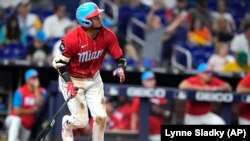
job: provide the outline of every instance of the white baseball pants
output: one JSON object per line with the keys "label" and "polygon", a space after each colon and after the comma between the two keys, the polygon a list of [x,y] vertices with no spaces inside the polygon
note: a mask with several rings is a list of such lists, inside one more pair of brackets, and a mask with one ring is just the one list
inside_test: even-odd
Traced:
{"label": "white baseball pants", "polygon": [[[70,125],[66,128],[70,128],[73,129],[86,127],[88,124],[89,119],[88,118],[88,107],[92,116],[94,120],[92,139],[92,141],[103,141],[104,139],[104,134],[106,123],[106,119],[107,117],[105,105],[104,94],[103,83],[99,72],[97,72],[94,77],[93,79],[89,79],[73,78],[72,76],[72,80],[74,84],[74,86],[78,88],[78,90],[77,95],[68,102],[68,107],[70,111],[71,115],[70,116]],[[67,89],[67,85],[63,78],[59,76],[59,86],[62,93],[63,93],[64,99],[68,98],[67,92],[66,94]]]}
{"label": "white baseball pants", "polygon": [[10,115],[6,117],[5,124],[8,130],[8,141],[28,141],[31,134],[31,131],[27,129],[25,129],[22,125],[20,117],[14,115]]}
{"label": "white baseball pants", "polygon": [[193,115],[186,113],[184,119],[184,124],[189,125],[203,125],[201,124],[208,125],[224,125],[225,123],[225,121],[219,116],[218,115],[211,112],[210,112],[208,113],[207,113],[203,115]]}
{"label": "white baseball pants", "polygon": [[237,124],[242,125],[250,125],[250,120],[247,119],[242,117],[239,117],[238,120],[239,123]]}

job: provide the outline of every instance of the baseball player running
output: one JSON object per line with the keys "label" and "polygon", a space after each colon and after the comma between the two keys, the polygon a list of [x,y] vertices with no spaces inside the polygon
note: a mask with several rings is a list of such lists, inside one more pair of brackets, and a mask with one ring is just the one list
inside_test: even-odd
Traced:
{"label": "baseball player running", "polygon": [[94,120],[92,141],[104,141],[104,132],[107,116],[104,103],[104,94],[102,78],[101,78],[99,70],[103,61],[104,57],[108,51],[117,63],[117,69],[113,70],[113,75],[119,77],[121,83],[123,83],[125,79],[124,70],[126,67],[126,60],[124,57],[116,36],[112,31],[102,26],[102,22],[100,14],[103,10],[98,8],[97,4],[90,2],[80,4],[76,11],[76,19],[80,25],[68,33],[62,38],[62,42],[60,46],[60,53],[54,58],[53,63],[54,68],[59,72],[59,86],[65,99],[72,95],[74,97],[69,101],[68,105],[71,115],[65,115],[62,120],[62,137],[63,141],[73,141],[74,139],[72,131],[73,129],[86,127],[88,123],[88,107]]}

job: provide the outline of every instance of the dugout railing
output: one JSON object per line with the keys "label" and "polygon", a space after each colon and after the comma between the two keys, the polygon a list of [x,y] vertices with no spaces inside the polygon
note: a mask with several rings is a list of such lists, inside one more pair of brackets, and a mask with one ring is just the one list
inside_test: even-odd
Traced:
{"label": "dugout railing", "polygon": [[[234,92],[212,92],[190,91],[181,91],[177,88],[165,87],[158,87],[154,89],[146,89],[138,85],[131,85],[107,84],[104,85],[105,95],[110,96],[114,96],[123,95],[131,97],[142,97],[140,108],[141,109],[139,115],[141,117],[148,117],[150,108],[148,103],[147,98],[153,97],[166,98],[170,100],[191,100],[213,102],[217,102],[222,103],[222,111],[220,116],[225,120],[226,124],[231,124],[232,120],[231,109],[231,103],[250,103],[250,94],[238,94]],[[128,141],[147,141],[148,139],[148,124],[147,118],[140,118],[140,129],[138,133],[128,134],[107,132],[105,136],[110,141],[119,139],[119,140],[123,141],[124,139]],[[49,119],[53,116],[63,102],[64,100],[58,88],[58,81],[51,81],[49,91],[52,95],[49,101]],[[49,135],[49,140],[55,141],[60,140],[61,125],[61,121],[63,114],[59,118],[55,126]],[[68,112],[66,108],[64,112]],[[88,137],[87,140],[89,139],[92,137]]]}

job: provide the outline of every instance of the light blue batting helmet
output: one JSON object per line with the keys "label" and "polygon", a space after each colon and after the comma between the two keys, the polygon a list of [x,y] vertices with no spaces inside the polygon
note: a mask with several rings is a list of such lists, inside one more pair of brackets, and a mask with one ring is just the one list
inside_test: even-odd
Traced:
{"label": "light blue batting helmet", "polygon": [[76,18],[79,24],[83,26],[84,27],[88,28],[92,26],[92,24],[91,20],[88,20],[91,18],[96,16],[102,12],[105,10],[103,10],[98,8],[98,7],[95,3],[91,2],[87,2],[82,4],[77,8],[76,13]]}

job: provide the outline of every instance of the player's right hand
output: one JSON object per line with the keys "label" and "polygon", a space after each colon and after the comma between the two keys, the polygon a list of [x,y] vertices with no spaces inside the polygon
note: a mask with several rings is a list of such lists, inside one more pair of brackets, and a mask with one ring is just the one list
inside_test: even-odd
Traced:
{"label": "player's right hand", "polygon": [[75,90],[75,88],[73,82],[67,82],[67,95],[70,96],[75,97],[77,93]]}
{"label": "player's right hand", "polygon": [[120,67],[119,67],[113,71],[113,76],[118,76],[120,80],[120,83],[123,83],[125,81],[125,77],[124,70]]}

